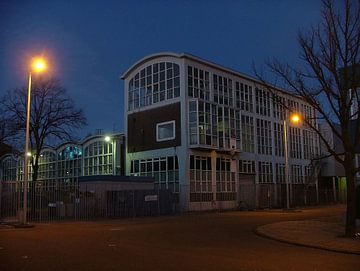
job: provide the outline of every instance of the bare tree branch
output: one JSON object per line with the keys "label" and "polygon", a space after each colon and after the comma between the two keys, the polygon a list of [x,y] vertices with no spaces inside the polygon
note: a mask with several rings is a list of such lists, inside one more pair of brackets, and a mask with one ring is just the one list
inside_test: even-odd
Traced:
{"label": "bare tree branch", "polygon": [[[359,105],[360,87],[360,61],[359,57],[360,37],[360,1],[343,0],[343,5],[340,7],[331,0],[323,0],[322,19],[321,23],[315,27],[312,27],[308,33],[299,33],[298,40],[300,47],[300,58],[303,62],[303,67],[292,67],[275,59],[266,63],[271,72],[281,79],[289,90],[303,98],[310,106],[316,110],[318,116],[327,124],[335,138],[340,139],[343,150],[339,151],[326,137],[322,131],[310,119],[304,118],[306,125],[316,132],[329,154],[333,156],[344,168],[347,179],[347,215],[346,236],[355,236],[355,212],[356,208],[355,181],[355,175],[360,169],[355,163],[356,154],[360,152],[360,119],[359,115],[360,109]],[[256,75],[264,86],[271,91],[275,88],[266,82],[265,78],[254,69]]]}
{"label": "bare tree branch", "polygon": [[[35,78],[32,88],[30,122],[30,149],[33,155],[31,161],[33,168],[33,180],[37,180],[39,156],[45,144],[53,139],[68,140],[73,140],[73,136],[76,130],[82,128],[86,123],[86,119],[82,110],[77,109],[71,98],[67,96],[66,91],[61,85],[59,81],[53,78],[46,79],[40,78]],[[27,87],[18,88],[8,92],[6,96],[2,99],[0,104],[6,109],[12,121],[12,125],[17,128],[16,131],[17,134],[25,134],[26,124],[26,115]]]}

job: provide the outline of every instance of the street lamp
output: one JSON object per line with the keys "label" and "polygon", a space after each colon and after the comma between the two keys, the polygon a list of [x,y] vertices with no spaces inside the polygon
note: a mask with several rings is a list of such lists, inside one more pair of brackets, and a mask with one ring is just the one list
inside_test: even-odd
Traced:
{"label": "street lamp", "polygon": [[45,71],[47,66],[45,61],[43,58],[39,57],[34,59],[33,59],[31,67],[29,73],[28,88],[27,107],[26,130],[25,148],[24,159],[24,191],[23,214],[23,224],[27,224],[27,206],[28,174],[28,157],[32,156],[31,155],[29,151],[29,134],[30,118],[31,96],[32,74],[32,72],[39,73]]}
{"label": "street lamp", "polygon": [[[285,173],[286,193],[287,200],[286,204],[286,208],[289,209],[290,207],[290,202],[289,179],[289,166],[288,147],[287,128],[287,120],[286,115],[283,122],[284,132],[284,142],[285,162]],[[289,119],[291,123],[298,124],[301,120],[301,118],[299,114],[295,113],[293,113],[290,117]]]}

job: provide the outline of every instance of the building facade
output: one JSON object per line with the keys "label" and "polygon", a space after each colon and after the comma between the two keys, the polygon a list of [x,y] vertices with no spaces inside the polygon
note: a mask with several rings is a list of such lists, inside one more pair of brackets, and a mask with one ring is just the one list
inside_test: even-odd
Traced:
{"label": "building facade", "polygon": [[[127,139],[126,150],[126,174],[138,176],[154,176],[157,189],[168,189],[177,196],[180,209],[185,211],[234,208],[242,204],[251,207],[269,207],[282,206],[286,200],[285,175],[284,119],[286,123],[291,111],[298,112],[315,122],[315,111],[301,99],[281,89],[268,89],[255,79],[235,71],[188,54],[160,53],[145,57],[130,67],[122,76],[125,83],[125,134]],[[297,198],[313,179],[312,175],[311,159],[319,154],[319,141],[317,135],[309,128],[304,125],[294,125],[287,123],[289,166],[290,200],[295,203]]]}
{"label": "building facade", "polygon": [[[125,171],[124,150],[125,142],[125,138],[123,134],[115,134],[107,136],[100,134],[89,136],[79,142],[66,142],[55,147],[45,146],[40,154],[38,178],[39,181],[62,181],[66,183],[73,183],[77,181],[79,176],[108,175],[124,175]],[[13,153],[8,153],[0,158],[0,179],[4,181],[16,181],[23,180],[23,173],[24,161],[23,156]],[[29,163],[29,180],[32,180],[32,169]]]}

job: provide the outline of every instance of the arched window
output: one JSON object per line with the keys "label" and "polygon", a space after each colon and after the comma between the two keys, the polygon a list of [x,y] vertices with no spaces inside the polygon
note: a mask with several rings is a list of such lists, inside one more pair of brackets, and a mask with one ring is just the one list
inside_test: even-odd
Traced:
{"label": "arched window", "polygon": [[82,151],[80,147],[75,145],[67,145],[61,149],[58,153],[57,170],[58,179],[68,183],[76,181],[77,179],[81,174],[81,163]]}
{"label": "arched window", "polygon": [[17,172],[18,164],[16,159],[12,156],[7,156],[1,161],[2,175],[2,180],[5,181],[14,181],[18,180],[17,176]]}
{"label": "arched window", "polygon": [[51,180],[55,180],[56,176],[56,153],[53,151],[46,150],[42,152],[41,151],[39,162],[38,179],[47,181]]}
{"label": "arched window", "polygon": [[114,147],[113,142],[106,142],[102,138],[92,142],[87,146],[85,147],[84,156],[84,176],[98,175],[102,175],[113,174],[114,155],[113,157]]}
{"label": "arched window", "polygon": [[143,107],[166,100],[169,100],[180,96],[180,84],[179,65],[171,62],[161,62],[159,63],[155,63],[144,68],[131,79],[130,79],[128,91],[128,110],[131,110]]}

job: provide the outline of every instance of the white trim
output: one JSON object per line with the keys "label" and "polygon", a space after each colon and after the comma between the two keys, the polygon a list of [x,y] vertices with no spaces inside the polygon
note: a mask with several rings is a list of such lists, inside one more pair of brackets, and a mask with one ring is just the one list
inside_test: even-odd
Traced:
{"label": "white trim", "polygon": [[[176,132],[175,120],[171,120],[173,121],[169,121],[158,123],[156,125],[156,141],[159,142],[171,140],[175,139],[176,135],[175,136]],[[158,132],[159,126],[163,125],[167,125],[165,124],[172,124],[173,126],[173,136],[171,137],[169,137],[162,139],[159,138],[159,134]]]}

